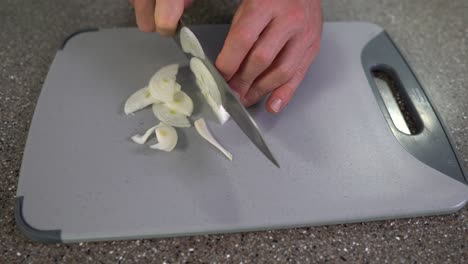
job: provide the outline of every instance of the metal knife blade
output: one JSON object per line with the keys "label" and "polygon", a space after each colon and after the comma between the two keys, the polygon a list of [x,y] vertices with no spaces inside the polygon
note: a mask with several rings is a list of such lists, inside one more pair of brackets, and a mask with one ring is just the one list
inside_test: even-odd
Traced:
{"label": "metal knife blade", "polygon": [[[233,92],[222,76],[213,64],[208,58],[202,59],[200,58],[213,76],[217,84],[221,94],[222,104],[225,109],[241,129],[254,144],[273,164],[279,168],[280,166],[270,150],[257,124]],[[181,29],[186,25],[180,20],[179,23],[174,37],[173,37],[176,43],[181,49],[183,51],[180,39],[180,35]],[[192,55],[184,52],[189,60],[193,57]]]}

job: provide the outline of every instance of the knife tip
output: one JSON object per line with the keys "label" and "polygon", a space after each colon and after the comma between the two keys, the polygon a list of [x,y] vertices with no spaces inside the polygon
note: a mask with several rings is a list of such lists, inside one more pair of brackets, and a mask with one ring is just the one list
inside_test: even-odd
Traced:
{"label": "knife tip", "polygon": [[280,165],[274,157],[269,157],[270,161],[278,168],[281,168]]}

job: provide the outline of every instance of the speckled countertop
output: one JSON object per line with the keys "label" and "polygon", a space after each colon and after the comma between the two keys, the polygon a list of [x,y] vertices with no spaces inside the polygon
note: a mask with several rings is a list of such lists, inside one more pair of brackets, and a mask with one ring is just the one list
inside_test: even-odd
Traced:
{"label": "speckled countertop", "polygon": [[[108,27],[131,26],[135,24],[131,8],[126,0],[95,0],[51,1],[1,0],[0,8],[0,263],[84,263],[185,262],[218,262],[249,263],[268,262],[358,262],[381,263],[389,262],[414,263],[468,263],[468,211],[466,207],[453,215],[345,225],[340,225],[255,233],[202,236],[183,238],[90,243],[63,245],[44,245],[29,241],[16,228],[13,215],[14,200],[23,150],[30,122],[41,87],[56,51],[65,37],[78,29],[88,27]],[[377,1],[373,0],[325,0],[324,5],[325,20],[358,20],[375,22],[385,27],[405,55],[445,121],[462,157],[462,164],[468,165],[468,0],[414,0],[410,1],[396,0]],[[236,7],[235,1],[197,0],[197,4],[186,14],[188,21],[195,23],[228,23]]]}

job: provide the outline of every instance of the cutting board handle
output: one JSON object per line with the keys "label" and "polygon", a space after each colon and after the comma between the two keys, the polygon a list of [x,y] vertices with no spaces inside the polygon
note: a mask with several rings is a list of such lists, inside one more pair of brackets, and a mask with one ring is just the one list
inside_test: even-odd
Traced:
{"label": "cutting board handle", "polygon": [[[453,178],[466,184],[466,180],[462,167],[452,146],[451,141],[428,97],[404,58],[386,32],[382,32],[370,41],[362,51],[361,59],[367,78],[382,112],[392,132],[404,148],[415,157],[429,166]],[[406,130],[400,125],[402,121],[410,125],[410,129]],[[383,81],[391,88],[386,90],[378,83]],[[396,104],[389,101],[389,95],[394,97],[393,100]],[[399,112],[400,117],[394,113]],[[404,109],[401,112],[402,105]]]}

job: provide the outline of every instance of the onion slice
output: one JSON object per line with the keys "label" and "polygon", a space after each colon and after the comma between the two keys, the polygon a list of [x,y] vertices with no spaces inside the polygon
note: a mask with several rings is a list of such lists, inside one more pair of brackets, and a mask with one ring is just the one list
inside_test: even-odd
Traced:
{"label": "onion slice", "polygon": [[153,105],[152,109],[155,116],[162,122],[175,127],[190,127],[191,125],[187,117],[173,109],[169,108],[167,105],[163,104],[153,104]]}
{"label": "onion slice", "polygon": [[194,125],[198,133],[206,140],[221,151],[231,162],[233,158],[231,153],[227,151],[224,147],[221,146],[213,136],[209,129],[208,128],[204,119],[200,118],[194,122]]}
{"label": "onion slice", "polygon": [[181,91],[181,85],[180,84],[176,82],[174,87],[174,91],[177,92]]}
{"label": "onion slice", "polygon": [[172,101],[166,103],[169,109],[172,109],[179,113],[180,113],[186,116],[191,116],[193,112],[193,108],[194,108],[192,99],[184,92],[183,91],[179,91],[174,94],[173,99]]}
{"label": "onion slice", "polygon": [[150,83],[155,83],[155,81],[166,78],[167,79],[176,79],[176,76],[178,72],[179,66],[178,64],[169,64],[159,69],[152,77],[150,81]]}
{"label": "onion slice", "polygon": [[177,89],[180,89],[180,84],[178,87],[175,79],[161,79],[151,86],[150,91],[152,97],[158,100],[163,102],[167,102],[171,101]]}
{"label": "onion slice", "polygon": [[154,126],[150,128],[142,135],[139,134],[132,136],[131,140],[132,139],[135,143],[140,144],[144,144],[148,139],[150,135],[154,132],[157,127],[158,126]]}
{"label": "onion slice", "polygon": [[152,96],[156,99],[164,102],[171,101],[175,92],[180,89],[180,85],[177,85],[176,80],[176,76],[178,72],[179,66],[178,64],[171,64],[162,68],[155,73],[150,80],[148,86]]}
{"label": "onion slice", "polygon": [[145,87],[140,89],[134,93],[126,100],[124,108],[124,111],[126,115],[142,109],[150,105],[151,104],[156,103],[159,101],[157,99],[153,98],[150,92],[148,87]]}
{"label": "onion slice", "polygon": [[180,40],[182,48],[184,52],[189,53],[196,57],[203,59],[205,58],[205,55],[202,47],[200,43],[193,32],[188,28],[184,26],[181,30],[180,35]]}
{"label": "onion slice", "polygon": [[214,110],[213,111],[221,124],[224,124],[230,117],[229,113],[225,110],[223,106],[218,105],[213,99],[211,96],[204,94],[205,99],[210,107]]}
{"label": "onion slice", "polygon": [[168,152],[172,151],[175,147],[177,143],[178,139],[178,136],[176,131],[174,127],[168,125],[161,122],[160,124],[155,127],[155,132],[158,142],[158,143],[150,146],[150,148],[155,149],[157,149]]}
{"label": "onion slice", "polygon": [[218,87],[214,78],[210,72],[201,59],[193,57],[190,62],[190,68],[196,78],[197,85],[201,91],[207,102],[217,117],[221,124],[223,124],[229,119],[229,115],[226,111],[222,105],[221,95],[219,91]]}
{"label": "onion slice", "polygon": [[217,86],[216,82],[214,78],[210,72],[201,59],[194,57],[190,60],[190,69],[194,74],[196,78],[196,82],[203,94],[209,94],[217,104],[221,105],[221,95]]}

